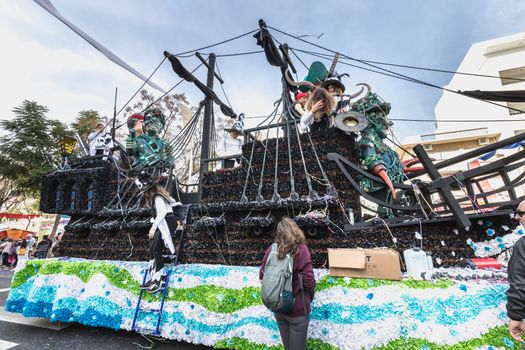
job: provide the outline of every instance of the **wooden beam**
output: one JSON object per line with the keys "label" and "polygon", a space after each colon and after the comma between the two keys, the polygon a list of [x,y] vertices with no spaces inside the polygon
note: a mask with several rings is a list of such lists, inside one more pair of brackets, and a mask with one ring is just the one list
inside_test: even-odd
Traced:
{"label": "wooden beam", "polygon": [[[450,189],[450,185],[443,184],[443,185],[438,186],[437,190],[438,190],[446,204],[448,206],[459,225],[463,228],[471,226],[471,222],[470,221],[459,204],[456,200]],[[413,149],[432,181],[441,179],[441,175],[436,167],[424,149],[423,146],[418,144]]]}

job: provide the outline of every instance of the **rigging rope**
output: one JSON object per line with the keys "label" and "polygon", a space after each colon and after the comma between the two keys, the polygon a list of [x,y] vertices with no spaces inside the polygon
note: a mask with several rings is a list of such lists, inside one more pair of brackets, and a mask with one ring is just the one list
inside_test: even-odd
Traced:
{"label": "rigging rope", "polygon": [[[248,201],[248,199],[246,195],[247,185],[248,187],[248,182],[252,167],[253,156],[254,152],[255,145],[257,142],[257,137],[255,137],[252,143],[252,147],[249,161],[248,162],[248,167],[242,193],[240,200],[243,203]],[[279,109],[280,103],[280,99],[274,110],[267,116],[268,117],[256,126],[257,128],[265,123],[268,119],[272,118],[272,120],[274,119],[277,114],[277,110]]]}
{"label": "rigging rope", "polygon": [[183,52],[173,55],[179,57],[185,57],[181,55],[184,55],[192,53],[206,49],[224,44],[254,33],[258,31],[258,28],[254,30],[250,31],[232,38],[224,40],[220,42],[206,46],[196,49]]}
{"label": "rigging rope", "polygon": [[[480,77],[487,78],[502,79],[501,76],[490,75],[477,73],[472,73],[433,68],[409,65],[397,64],[385,62],[362,59],[358,60],[367,63],[391,66],[410,69],[427,71],[454,74]],[[312,51],[295,48],[298,51],[305,53],[321,55],[326,55],[326,54],[319,52]],[[525,81],[525,79],[517,78],[505,77],[505,80],[511,80],[519,82]]]}
{"label": "rigging rope", "polygon": [[[227,102],[229,107],[233,110],[233,108],[227,95],[223,86],[223,84],[219,84],[223,93],[224,96]],[[218,61],[215,61],[215,65],[217,69],[219,75],[222,79],[222,75],[219,68]]]}
{"label": "rigging rope", "polygon": [[[340,57],[346,58],[350,60],[359,62],[361,63],[375,68],[388,73],[393,74],[398,78],[438,89],[456,94],[461,96],[465,96],[471,98],[510,110],[513,110],[518,112],[522,112],[521,110],[506,106],[501,105],[497,103],[490,101],[463,94],[457,91],[446,88],[433,84],[398,73],[375,65],[352,57],[339,52]],[[286,35],[324,50],[332,53],[333,54],[338,53],[335,51],[319,45],[308,41],[270,26],[267,27],[270,28],[284,35]]]}
{"label": "rigging rope", "polygon": [[142,84],[137,90],[128,100],[115,115],[115,117],[119,115],[126,107],[131,101],[141,90],[145,85],[152,77],[157,71],[159,69],[166,59],[166,57],[164,57],[159,64],[154,70]]}
{"label": "rigging rope", "polygon": [[[264,145],[265,151],[264,149],[263,159],[260,177],[257,194],[256,201],[259,202],[263,201],[264,199],[262,196],[263,178],[265,167],[266,161],[266,157],[268,153],[267,144],[268,146],[269,134],[270,126],[274,119],[275,119],[276,115],[275,114],[268,124],[266,130],[266,142]],[[279,106],[282,101],[283,100],[279,100]]]}
{"label": "rigging rope", "polygon": [[[145,108],[139,112],[138,113],[138,114],[142,114],[149,108],[153,105],[158,102],[164,97],[185,81],[186,80],[182,79],[177,83],[165,93],[158,98],[158,99],[151,103]],[[203,64],[201,62],[195,69],[190,72],[193,73],[200,68]],[[127,124],[127,122],[124,122],[116,127],[115,129],[118,129],[123,126]],[[180,107],[183,107],[183,105],[175,99],[174,98],[174,102]]]}

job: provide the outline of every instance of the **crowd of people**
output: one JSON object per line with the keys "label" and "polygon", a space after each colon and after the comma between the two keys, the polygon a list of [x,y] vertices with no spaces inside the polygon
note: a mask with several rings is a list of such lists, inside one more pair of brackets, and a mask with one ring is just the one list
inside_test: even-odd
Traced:
{"label": "crowd of people", "polygon": [[53,246],[53,242],[48,235],[44,235],[41,241],[37,243],[37,241],[32,234],[28,234],[25,238],[16,240],[9,238],[5,238],[0,241],[1,262],[0,269],[8,269],[15,268],[19,262],[33,258],[43,259],[50,256],[49,254]]}

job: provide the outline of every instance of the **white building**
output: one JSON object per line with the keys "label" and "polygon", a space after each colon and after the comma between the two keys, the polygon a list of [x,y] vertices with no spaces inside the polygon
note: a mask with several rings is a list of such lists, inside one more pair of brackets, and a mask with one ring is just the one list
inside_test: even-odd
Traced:
{"label": "white building", "polygon": [[[466,152],[504,139],[525,131],[525,121],[516,121],[525,119],[525,103],[516,103],[496,102],[499,106],[450,92],[444,91],[435,108],[436,130],[433,134],[407,137],[403,143],[405,148],[411,151],[416,144],[422,144],[429,155],[436,162],[452,158]],[[525,90],[525,33],[516,34],[473,44],[458,68],[457,72],[494,76],[494,78],[456,74],[444,88],[455,91],[481,90],[488,91]],[[518,148],[504,150],[498,150],[496,155],[487,160],[473,159],[439,170],[443,176],[448,176],[460,171],[483,165],[518,151]],[[497,179],[482,182],[485,191],[502,186],[502,182]],[[405,151],[398,149],[402,159],[410,158]],[[524,170],[520,169],[509,174],[513,179]],[[517,190],[518,195],[525,194],[525,189],[522,185]],[[464,120],[468,122],[447,122],[447,120]],[[501,106],[517,109],[523,112],[508,109]],[[491,120],[502,120],[497,122],[491,122]]]}
{"label": "white building", "polygon": [[[459,72],[480,74],[494,76],[498,78],[492,78],[455,74],[449,83],[445,88],[456,91],[475,90],[501,91],[508,90],[525,90],[525,81],[511,79],[525,79],[525,33],[517,34],[473,44],[457,70]],[[525,114],[504,108],[471,98],[445,91],[435,107],[436,127],[436,133],[441,133],[474,128],[487,128],[487,133],[500,133],[502,138],[510,137],[521,131],[525,130],[525,122],[486,122],[486,120],[508,120],[525,119]],[[525,103],[515,103],[497,102],[498,104],[525,111]],[[445,120],[472,120],[478,122],[475,124],[465,124],[449,122]]]}

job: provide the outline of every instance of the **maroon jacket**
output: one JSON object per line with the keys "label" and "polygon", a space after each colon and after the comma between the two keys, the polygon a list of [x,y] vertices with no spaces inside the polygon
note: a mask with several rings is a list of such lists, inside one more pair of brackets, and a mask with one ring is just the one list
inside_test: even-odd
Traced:
{"label": "maroon jacket", "polygon": [[[292,287],[295,300],[295,304],[293,310],[284,315],[291,317],[296,317],[305,316],[302,292],[300,289],[299,274],[302,273],[303,279],[303,284],[305,291],[304,295],[307,312],[309,314],[311,310],[310,306],[311,300],[311,295],[313,298],[314,291],[316,284],[312,264],[310,252],[305,244],[303,244],[298,247],[296,255],[293,258],[293,268]],[[271,245],[266,251],[264,256],[259,274],[259,278],[262,280],[268,256],[271,251]]]}

